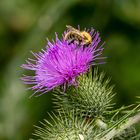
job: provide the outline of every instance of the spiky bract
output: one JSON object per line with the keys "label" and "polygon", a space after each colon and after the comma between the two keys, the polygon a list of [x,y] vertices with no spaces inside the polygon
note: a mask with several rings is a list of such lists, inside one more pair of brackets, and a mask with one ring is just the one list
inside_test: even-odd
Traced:
{"label": "spiky bract", "polygon": [[[92,138],[96,135],[96,131],[93,130],[94,126],[93,127],[92,122],[88,122],[84,119],[79,119],[79,117],[76,117],[74,112],[68,113],[64,112],[66,113],[60,113],[59,112],[58,117],[55,115],[50,115],[52,119],[52,123],[51,123],[46,120],[45,119],[45,124],[44,122],[43,127],[37,127],[37,128],[34,135],[41,140],[84,140],[92,140]],[[82,138],[84,139],[81,139]]]}
{"label": "spiky bract", "polygon": [[[59,109],[64,108],[67,110],[78,110],[76,111],[85,116],[93,117],[98,116],[98,117],[101,116],[107,112],[112,106],[112,98],[114,95],[114,93],[112,91],[113,87],[108,85],[109,81],[110,80],[104,80],[104,75],[103,73],[98,76],[98,73],[96,69],[93,74],[92,76],[92,69],[89,74],[80,76],[78,79],[78,86],[75,88],[71,88],[67,89],[67,94],[63,94],[58,93],[53,95],[57,97],[55,99],[54,97],[54,102],[57,106]],[[60,92],[59,90],[58,92]]]}

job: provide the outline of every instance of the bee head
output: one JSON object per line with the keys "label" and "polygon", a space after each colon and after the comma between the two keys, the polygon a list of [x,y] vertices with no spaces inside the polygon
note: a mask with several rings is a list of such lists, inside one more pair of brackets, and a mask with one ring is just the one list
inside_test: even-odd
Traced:
{"label": "bee head", "polygon": [[86,31],[82,31],[81,33],[84,38],[84,43],[91,43],[92,39],[91,35],[87,32]]}

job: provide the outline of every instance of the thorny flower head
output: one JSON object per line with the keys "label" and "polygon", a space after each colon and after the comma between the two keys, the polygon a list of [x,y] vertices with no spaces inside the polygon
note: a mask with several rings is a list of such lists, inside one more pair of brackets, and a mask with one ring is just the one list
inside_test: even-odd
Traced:
{"label": "thorny flower head", "polygon": [[[38,53],[33,53],[35,59],[28,59],[25,64],[22,65],[23,68],[34,71],[34,75],[32,76],[28,76],[24,75],[22,78],[25,84],[29,84],[34,85],[30,88],[35,91],[33,95],[38,92],[42,92],[42,94],[45,93],[54,88],[61,85],[65,86],[66,85],[77,85],[76,78],[78,76],[82,74],[87,72],[92,65],[96,65],[96,60],[101,58],[100,56],[102,52],[103,48],[101,47],[104,45],[98,46],[98,45],[100,41],[99,33],[91,29],[90,32],[89,32],[92,38],[92,43],[87,47],[83,45],[80,45],[80,46],[75,43],[70,43],[62,38],[62,40],[58,39],[57,34],[56,35],[56,41],[51,42],[49,40],[45,49]],[[66,34],[64,33],[63,37]]]}

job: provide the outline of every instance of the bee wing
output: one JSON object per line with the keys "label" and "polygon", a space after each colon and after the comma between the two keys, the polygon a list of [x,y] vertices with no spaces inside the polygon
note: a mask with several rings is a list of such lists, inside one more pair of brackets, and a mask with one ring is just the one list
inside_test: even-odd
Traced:
{"label": "bee wing", "polygon": [[75,29],[75,28],[69,25],[66,25],[66,28],[71,29]]}
{"label": "bee wing", "polygon": [[76,32],[80,31],[75,28],[69,25],[66,25],[66,28],[70,31],[76,31],[74,32],[78,31]]}

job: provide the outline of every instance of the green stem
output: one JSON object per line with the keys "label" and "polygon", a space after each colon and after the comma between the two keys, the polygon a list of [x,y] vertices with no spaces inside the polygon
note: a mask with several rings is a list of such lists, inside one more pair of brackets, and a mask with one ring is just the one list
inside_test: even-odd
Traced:
{"label": "green stem", "polygon": [[115,128],[113,129],[100,139],[101,140],[109,140],[113,138],[117,135],[121,134],[124,130],[137,123],[140,121],[140,113],[136,114],[135,116],[131,117],[124,123],[118,128]]}

